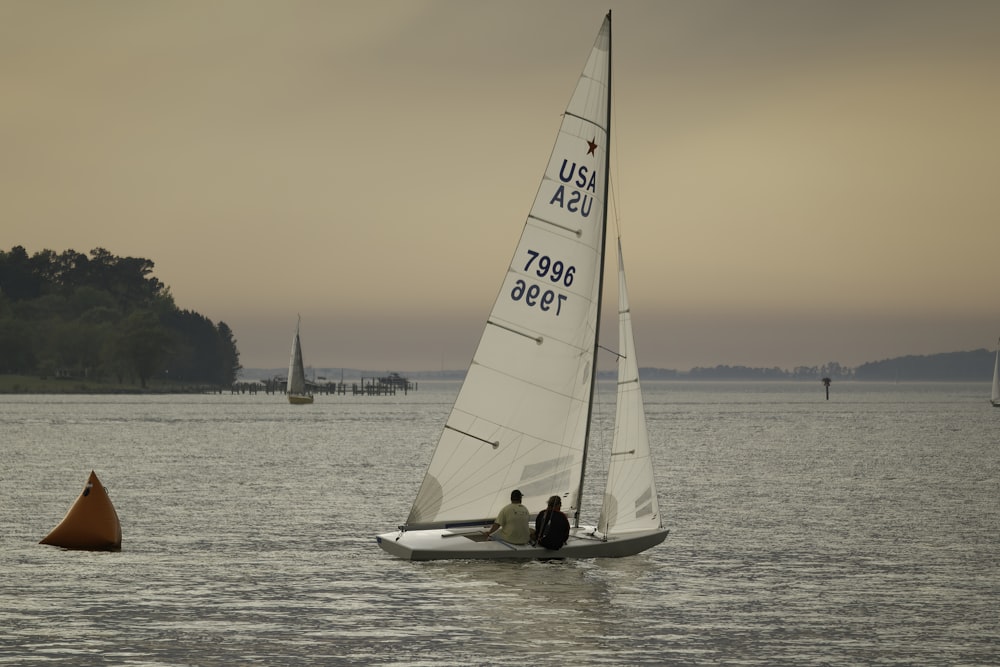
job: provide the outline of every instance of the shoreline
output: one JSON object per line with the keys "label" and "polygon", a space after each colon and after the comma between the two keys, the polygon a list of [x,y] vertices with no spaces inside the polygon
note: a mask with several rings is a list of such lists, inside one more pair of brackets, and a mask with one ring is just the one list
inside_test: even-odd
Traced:
{"label": "shoreline", "polygon": [[53,394],[187,394],[222,393],[231,388],[202,385],[177,384],[160,381],[152,381],[144,388],[136,383],[129,382],[119,383],[91,380],[80,378],[61,378],[18,375],[0,375],[0,395]]}

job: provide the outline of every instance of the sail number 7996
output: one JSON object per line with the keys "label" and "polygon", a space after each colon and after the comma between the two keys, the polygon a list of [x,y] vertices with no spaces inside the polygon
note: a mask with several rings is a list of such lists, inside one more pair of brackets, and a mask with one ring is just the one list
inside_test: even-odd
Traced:
{"label": "sail number 7996", "polygon": [[[559,260],[553,260],[548,256],[531,249],[527,250],[528,258],[523,270],[527,272],[532,271],[540,278],[547,278],[552,284],[560,284],[570,288],[574,279],[576,268]],[[544,311],[550,311],[554,306],[556,315],[561,314],[561,305],[568,297],[563,294],[558,294],[552,289],[545,290],[538,284],[527,285],[526,281],[518,278],[510,295],[513,301],[522,301],[530,307],[537,307]]]}

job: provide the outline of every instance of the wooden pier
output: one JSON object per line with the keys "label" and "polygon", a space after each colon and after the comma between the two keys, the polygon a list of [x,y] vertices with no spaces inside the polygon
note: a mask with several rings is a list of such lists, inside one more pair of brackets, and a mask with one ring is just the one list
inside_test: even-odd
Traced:
{"label": "wooden pier", "polygon": [[[363,376],[359,382],[348,383],[344,382],[306,382],[306,390],[313,395],[391,396],[401,393],[405,395],[411,391],[417,391],[417,383],[391,372],[388,376],[367,378]],[[231,388],[231,394],[245,394],[254,395],[258,393],[273,394],[286,394],[287,379],[274,377],[264,381],[234,383]]]}

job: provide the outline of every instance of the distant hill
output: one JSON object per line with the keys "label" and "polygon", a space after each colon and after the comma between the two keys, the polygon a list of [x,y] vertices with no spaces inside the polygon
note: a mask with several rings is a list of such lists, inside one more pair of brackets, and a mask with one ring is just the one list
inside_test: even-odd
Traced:
{"label": "distant hill", "polygon": [[945,353],[922,356],[906,356],[862,364],[853,371],[856,380],[894,381],[982,381],[987,382],[991,380],[996,354],[984,348],[972,351]]}
{"label": "distant hill", "polygon": [[[789,370],[776,367],[764,368],[733,366],[697,367],[687,371],[646,367],[640,369],[640,377],[647,381],[670,380],[817,380],[826,377],[836,380],[883,381],[949,381],[988,382],[992,377],[995,353],[985,349],[971,351],[944,353],[920,356],[912,355],[865,363],[851,369],[833,361],[817,366],[802,366]],[[388,370],[376,371],[355,369],[308,368],[306,373],[320,381],[354,382],[364,378],[375,378],[388,375]],[[463,380],[466,370],[443,371],[420,371],[400,374],[412,380]],[[242,380],[264,380],[287,375],[287,368],[271,369],[243,369],[241,375]],[[603,372],[598,376],[603,380],[615,379],[614,372]]]}

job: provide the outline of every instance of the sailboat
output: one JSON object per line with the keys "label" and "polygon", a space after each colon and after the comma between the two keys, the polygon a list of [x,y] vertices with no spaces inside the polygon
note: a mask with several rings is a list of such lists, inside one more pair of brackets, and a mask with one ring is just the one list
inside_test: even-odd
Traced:
{"label": "sailboat", "polygon": [[998,341],[994,372],[992,385],[991,398],[991,405],[995,407],[1000,407],[1000,341]]}
{"label": "sailboat", "polygon": [[301,319],[299,317],[293,339],[290,357],[286,395],[290,404],[313,404],[313,396],[307,392],[299,332]]}
{"label": "sailboat", "polygon": [[[563,117],[545,173],[471,364],[404,525],[377,536],[378,543],[388,554],[408,560],[630,557],[663,542],[669,532],[662,527],[647,433],[619,242],[619,370],[615,429],[602,508],[596,525],[581,524],[580,519],[594,399],[605,262],[610,158],[608,150],[611,110],[611,14],[607,14]],[[548,497],[557,495],[572,516],[568,542],[558,551],[487,538],[485,531],[516,489],[522,492],[522,502],[532,514],[544,509]]]}

